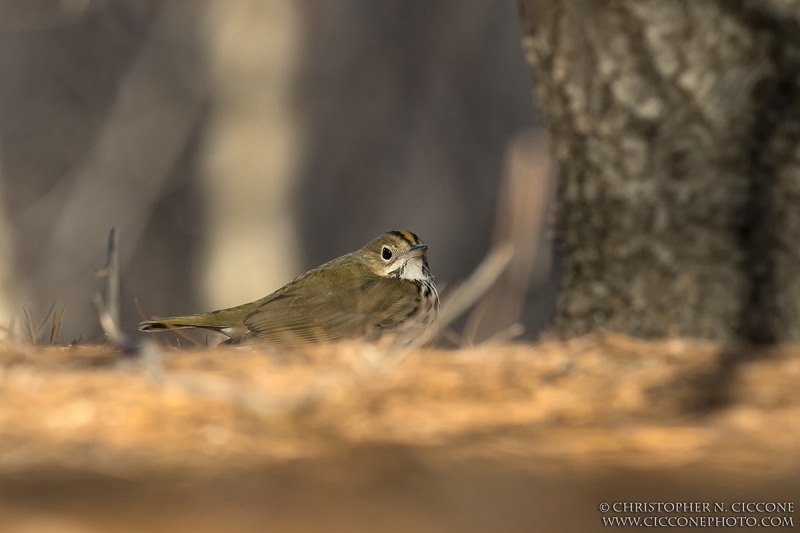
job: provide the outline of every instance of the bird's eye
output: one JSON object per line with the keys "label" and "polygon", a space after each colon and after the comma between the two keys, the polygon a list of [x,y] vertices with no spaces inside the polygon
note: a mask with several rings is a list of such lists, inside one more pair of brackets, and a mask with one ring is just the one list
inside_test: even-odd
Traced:
{"label": "bird's eye", "polygon": [[393,254],[389,248],[384,246],[382,250],[382,258],[387,261],[391,259]]}

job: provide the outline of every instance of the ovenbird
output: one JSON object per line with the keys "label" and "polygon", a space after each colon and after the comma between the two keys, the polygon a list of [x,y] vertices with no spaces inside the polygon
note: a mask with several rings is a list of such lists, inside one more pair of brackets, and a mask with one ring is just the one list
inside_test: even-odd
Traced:
{"label": "ovenbird", "polygon": [[288,345],[356,338],[375,340],[391,334],[396,345],[420,345],[432,340],[439,309],[439,296],[426,259],[427,246],[413,233],[406,231],[392,231],[382,235],[358,250],[333,260],[309,271],[264,298],[235,307],[200,314],[149,320],[139,324],[139,331],[152,331],[188,328],[203,328],[221,332],[229,337],[228,343],[248,342]]}

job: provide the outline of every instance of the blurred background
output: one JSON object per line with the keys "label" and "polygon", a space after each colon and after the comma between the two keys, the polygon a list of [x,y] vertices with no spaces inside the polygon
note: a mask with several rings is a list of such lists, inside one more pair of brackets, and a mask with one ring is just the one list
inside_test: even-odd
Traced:
{"label": "blurred background", "polygon": [[386,230],[409,229],[430,244],[429,260],[439,285],[452,288],[475,268],[493,243],[515,234],[524,242],[543,244],[521,251],[494,299],[500,306],[513,295],[511,310],[478,335],[486,338],[519,321],[525,326],[525,336],[532,339],[551,319],[556,293],[550,248],[538,218],[525,215],[547,190],[548,163],[521,44],[519,20],[513,0],[401,0],[382,2],[363,0],[1,0],[0,11],[0,323],[21,327],[24,307],[38,322],[53,308],[66,308],[60,342],[102,334],[89,298],[102,284],[92,273],[104,264],[109,228],[119,227],[122,263],[122,323],[129,332],[142,317],[193,313],[243,303],[266,295],[309,268],[356,249]]}
{"label": "blurred background", "polygon": [[[441,343],[508,339],[521,323],[524,339],[534,339],[552,321],[560,266],[549,233],[553,172],[523,53],[520,20],[514,0],[0,0],[0,338],[8,325],[24,339],[26,330],[65,310],[59,343],[103,336],[90,298],[106,284],[94,274],[106,261],[109,229],[119,228],[122,268],[122,327],[131,334],[142,316],[186,314],[239,304],[264,296],[306,270],[352,250],[390,229],[410,229],[430,245],[429,262],[445,298],[500,243],[510,241],[517,252],[497,282]],[[369,345],[316,346],[293,358],[266,351],[174,350],[148,345],[137,359],[100,347],[36,349],[25,343],[3,343],[0,358],[0,532],[263,531],[266,523],[282,531],[532,531],[586,531],[601,524],[600,502],[790,501],[799,488],[800,403],[797,392],[800,356],[796,346],[768,348],[751,356],[737,346],[675,338],[652,342],[604,331],[575,339],[382,357]],[[589,9],[612,7],[605,29],[610,49],[629,18],[615,16],[619,3],[541,2],[543,26]],[[632,4],[631,10],[676,9],[676,4]],[[708,21],[709,3],[698,3],[698,20]],[[623,142],[618,148],[631,160],[640,153]],[[695,32],[705,48],[715,37]]]}

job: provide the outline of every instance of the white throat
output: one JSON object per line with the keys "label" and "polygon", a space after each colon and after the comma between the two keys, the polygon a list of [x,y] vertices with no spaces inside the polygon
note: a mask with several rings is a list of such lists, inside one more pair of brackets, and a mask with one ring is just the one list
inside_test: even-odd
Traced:
{"label": "white throat", "polygon": [[413,281],[423,281],[428,279],[423,270],[423,261],[421,257],[414,257],[407,260],[401,269],[400,278]]}

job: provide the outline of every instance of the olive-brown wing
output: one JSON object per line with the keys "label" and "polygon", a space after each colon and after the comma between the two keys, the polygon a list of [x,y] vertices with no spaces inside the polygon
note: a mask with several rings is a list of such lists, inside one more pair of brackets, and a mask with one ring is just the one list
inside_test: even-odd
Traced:
{"label": "olive-brown wing", "polygon": [[342,339],[363,337],[373,339],[381,336],[385,331],[390,330],[414,313],[419,304],[419,291],[413,282],[392,278],[379,278],[370,281],[355,283],[318,283],[315,292],[289,290],[264,303],[245,317],[244,322],[250,332],[246,341],[288,345],[334,341]]}

